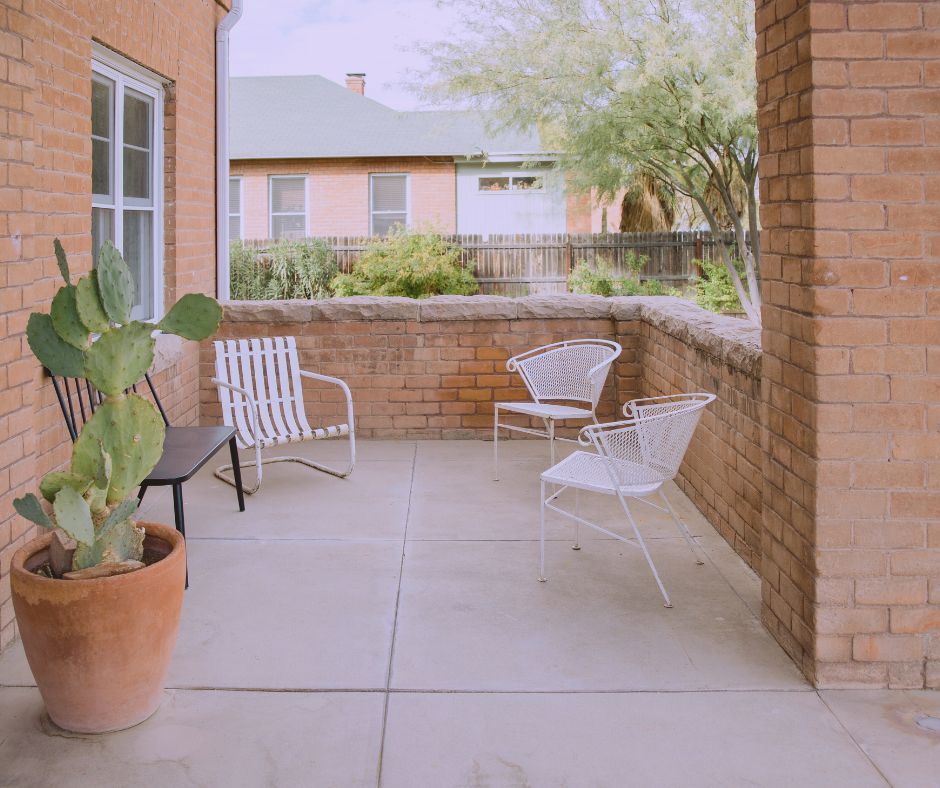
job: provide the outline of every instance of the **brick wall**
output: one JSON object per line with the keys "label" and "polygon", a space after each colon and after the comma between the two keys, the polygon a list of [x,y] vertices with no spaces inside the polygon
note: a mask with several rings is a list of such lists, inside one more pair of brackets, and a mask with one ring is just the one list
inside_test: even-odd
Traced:
{"label": "brick wall", "polygon": [[936,293],[940,256],[940,10],[935,2],[799,2],[773,0],[757,3],[764,265],[765,507],[765,621],[810,678],[822,686],[940,687],[940,472],[940,354],[940,301]]}
{"label": "brick wall", "polygon": [[232,161],[231,175],[244,177],[244,204],[243,237],[250,239],[270,238],[268,222],[268,176],[273,175],[307,175],[307,218],[308,236],[368,236],[370,220],[370,173],[411,173],[411,223],[417,227],[432,227],[446,234],[456,233],[456,171],[453,159],[421,158]]}
{"label": "brick wall", "polygon": [[[756,329],[744,321],[714,315],[673,297],[605,299],[586,295],[516,298],[478,297],[440,297],[427,300],[356,298],[317,302],[245,302],[228,304],[220,338],[295,335],[303,367],[344,378],[352,388],[359,436],[387,438],[489,438],[492,434],[493,402],[527,397],[518,375],[507,373],[505,359],[534,347],[572,337],[615,339],[624,349],[612,371],[598,410],[600,420],[620,419],[620,405],[634,397],[686,391],[709,391],[720,398],[706,413],[681,470],[680,484],[721,534],[748,563],[756,567],[759,557],[760,494],[757,414],[759,399],[759,352]],[[311,385],[305,390],[310,412],[325,423],[346,417],[337,392]],[[218,421],[220,414],[217,392],[208,382],[214,373],[212,348],[207,342],[202,354],[202,413],[204,421]],[[516,417],[518,425],[542,426]],[[573,435],[577,429],[568,427],[559,433]]]}
{"label": "brick wall", "polygon": [[[64,4],[47,0],[10,0],[0,5],[0,261],[0,468],[0,649],[15,637],[8,571],[13,552],[33,534],[27,522],[13,515],[12,499],[36,488],[40,476],[69,460],[69,441],[53,394],[28,348],[23,331],[30,311],[46,310],[59,284],[52,239],[61,237],[75,273],[90,269],[91,163],[91,37],[170,80],[165,111],[165,181],[166,298],[171,300],[191,291],[214,290],[214,89],[215,27],[229,5],[198,0],[169,0],[160,4],[135,0],[101,0],[95,3]],[[181,424],[197,419],[198,348],[161,343],[159,381],[171,416]]]}

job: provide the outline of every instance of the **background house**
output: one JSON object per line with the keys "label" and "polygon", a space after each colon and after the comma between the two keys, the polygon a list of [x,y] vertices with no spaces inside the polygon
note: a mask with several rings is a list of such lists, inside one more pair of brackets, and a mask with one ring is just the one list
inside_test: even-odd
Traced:
{"label": "background house", "polygon": [[418,227],[430,226],[445,233],[476,234],[592,232],[591,200],[565,192],[563,178],[551,168],[555,157],[541,147],[537,133],[489,132],[480,113],[444,111],[398,112],[366,97],[364,74],[349,74],[345,87],[319,76],[239,77],[231,80],[231,143],[230,238],[382,235],[395,223]]}

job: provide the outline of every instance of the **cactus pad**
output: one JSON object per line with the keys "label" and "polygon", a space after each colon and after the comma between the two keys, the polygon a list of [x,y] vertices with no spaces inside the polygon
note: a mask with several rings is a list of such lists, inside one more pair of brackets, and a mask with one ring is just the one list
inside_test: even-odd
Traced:
{"label": "cactus pad", "polygon": [[76,306],[80,320],[89,331],[99,333],[107,331],[111,325],[101,303],[97,282],[97,272],[92,271],[89,275],[81,278],[76,285]]}
{"label": "cactus pad", "polygon": [[45,512],[38,498],[33,493],[29,493],[21,498],[14,499],[13,504],[15,509],[20,515],[36,524],[48,528],[54,528],[55,525]]}
{"label": "cactus pad", "polygon": [[84,377],[84,362],[82,352],[66,342],[57,334],[51,316],[41,313],[32,313],[27,323],[27,337],[30,348],[41,363],[54,374],[67,377]]}
{"label": "cactus pad", "polygon": [[54,249],[60,273],[65,281],[66,285],[70,285],[70,274],[66,254],[60,241],[57,237],[54,241]]}
{"label": "cactus pad", "polygon": [[40,483],[40,492],[45,499],[51,503],[61,489],[67,486],[72,488],[82,495],[90,488],[93,482],[90,478],[73,473],[60,471],[56,471],[46,475]]}
{"label": "cactus pad", "polygon": [[60,289],[53,299],[50,313],[56,333],[67,343],[81,350],[85,349],[90,345],[91,339],[89,331],[80,319],[76,302],[76,287],[72,285],[66,285]]}
{"label": "cactus pad", "polygon": [[138,508],[139,502],[136,498],[130,497],[123,501],[114,508],[100,528],[98,534],[100,536],[106,535],[111,529],[132,516]]}
{"label": "cactus pad", "polygon": [[143,481],[156,465],[162,454],[166,426],[155,406],[135,393],[124,397],[106,400],[85,425],[73,447],[72,472],[92,477],[96,475],[100,455],[99,442],[112,461],[112,474],[107,496],[108,506],[121,501]]}
{"label": "cactus pad", "polygon": [[78,542],[84,544],[93,544],[95,540],[95,532],[90,509],[88,504],[78,492],[67,486],[62,488],[56,496],[53,506],[57,528],[61,528],[74,539]]}
{"label": "cactus pad", "polygon": [[170,310],[157,326],[163,331],[180,336],[190,340],[201,341],[211,336],[217,331],[222,318],[222,308],[215,300],[199,293],[192,293],[183,296]]}
{"label": "cactus pad", "polygon": [[79,544],[74,555],[72,569],[77,570],[108,562],[119,562],[127,560],[140,560],[143,555],[144,530],[135,526],[134,522],[126,518],[105,531],[101,529],[92,545]]}
{"label": "cactus pad", "polygon": [[132,385],[140,381],[153,363],[155,341],[151,335],[154,329],[150,324],[135,321],[105,333],[86,351],[84,360],[85,376],[99,391],[109,396],[116,396]]}
{"label": "cactus pad", "polygon": [[97,281],[102,304],[105,312],[111,321],[121,324],[129,323],[131,310],[134,300],[135,289],[131,271],[117,250],[109,240],[102,246],[97,263]]}

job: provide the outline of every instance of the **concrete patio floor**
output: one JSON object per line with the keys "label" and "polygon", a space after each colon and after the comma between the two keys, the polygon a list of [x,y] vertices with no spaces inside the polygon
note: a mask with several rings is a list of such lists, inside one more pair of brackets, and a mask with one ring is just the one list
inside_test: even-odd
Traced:
{"label": "concrete patio floor", "polygon": [[[759,623],[759,582],[674,485],[667,492],[709,557],[697,567],[679,535],[656,511],[639,509],[652,552],[676,607],[665,609],[640,552],[613,540],[584,534],[580,552],[570,550],[570,527],[549,519],[548,584],[536,583],[538,473],[548,462],[543,441],[506,441],[500,483],[491,482],[491,442],[373,442],[360,444],[360,463],[347,481],[283,463],[267,469],[263,488],[238,514],[233,491],[204,470],[185,487],[191,582],[164,704],[150,720],[129,731],[101,737],[72,736],[51,728],[19,646],[0,656],[0,786],[571,786],[686,785],[917,786],[940,784],[940,735],[917,728],[917,718],[940,715],[940,693],[892,691],[813,691]],[[164,491],[147,495],[143,515],[172,523],[171,497]],[[621,528],[610,500],[582,498],[583,513]],[[341,456],[342,444],[302,446],[312,457]]]}

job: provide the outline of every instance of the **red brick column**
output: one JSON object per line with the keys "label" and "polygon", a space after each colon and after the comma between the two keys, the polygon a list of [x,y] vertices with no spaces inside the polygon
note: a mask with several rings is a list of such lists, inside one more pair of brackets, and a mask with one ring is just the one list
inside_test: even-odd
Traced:
{"label": "red brick column", "polygon": [[834,2],[767,0],[757,7],[765,310],[763,340],[764,451],[763,540],[764,620],[781,643],[818,685],[940,686],[940,348],[940,205],[940,6],[930,2]]}

